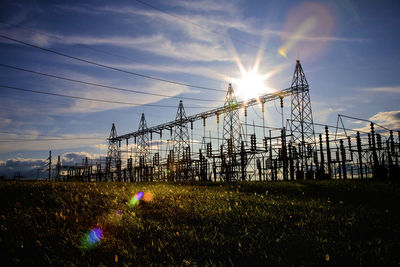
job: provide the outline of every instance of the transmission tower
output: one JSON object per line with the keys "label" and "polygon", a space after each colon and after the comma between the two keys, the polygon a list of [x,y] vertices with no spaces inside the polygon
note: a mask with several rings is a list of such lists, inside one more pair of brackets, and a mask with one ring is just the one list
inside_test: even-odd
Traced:
{"label": "transmission tower", "polygon": [[291,97],[291,142],[299,147],[299,153],[301,165],[301,171],[303,171],[303,166],[307,167],[307,158],[310,157],[310,153],[313,149],[315,144],[315,136],[312,112],[309,90],[309,86],[299,59],[297,60],[295,70],[293,76],[291,87],[293,93]]}
{"label": "transmission tower", "polygon": [[236,153],[240,151],[242,138],[241,134],[242,130],[240,121],[239,116],[239,109],[237,108],[238,104],[231,84],[229,84],[227,94],[225,100],[224,107],[226,111],[224,115],[223,132],[223,142],[222,147],[224,152],[226,156],[225,163],[225,168],[223,165],[222,168],[223,168],[222,173],[225,174],[225,180],[236,180],[238,173],[237,167],[239,166],[236,161]]}
{"label": "transmission tower", "polygon": [[184,109],[182,100],[180,100],[175,120],[179,123],[175,126],[175,129],[173,137],[173,148],[176,161],[179,161],[183,159],[183,156],[187,147],[189,147],[189,141],[190,141],[188,129],[186,121],[187,117]]}
{"label": "transmission tower", "polygon": [[107,162],[109,167],[109,171],[118,169],[118,167],[121,163],[121,159],[119,145],[119,141],[116,139],[117,135],[115,124],[113,123],[109,138],[107,157]]}
{"label": "transmission tower", "polygon": [[138,159],[139,161],[143,166],[149,163],[150,146],[149,139],[149,134],[147,125],[144,113],[142,113],[140,122],[138,130],[138,132],[142,132],[142,134],[139,134],[137,138],[137,149],[136,153],[137,157],[136,158],[136,163]]}

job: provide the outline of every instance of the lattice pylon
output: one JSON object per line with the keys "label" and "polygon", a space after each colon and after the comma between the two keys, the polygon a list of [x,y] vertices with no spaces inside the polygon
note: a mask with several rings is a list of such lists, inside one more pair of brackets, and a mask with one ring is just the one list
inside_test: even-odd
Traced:
{"label": "lattice pylon", "polygon": [[232,140],[232,151],[233,153],[240,150],[241,142],[242,138],[241,133],[242,132],[241,125],[239,117],[239,109],[237,109],[238,102],[237,101],[231,84],[229,84],[227,94],[225,100],[224,107],[227,109],[224,115],[223,130],[223,145],[224,151],[228,152],[228,143],[231,142],[227,140]]}
{"label": "lattice pylon", "polygon": [[179,124],[175,127],[174,131],[173,140],[173,147],[175,160],[178,161],[182,160],[184,158],[183,155],[187,147],[190,146],[190,140],[189,133],[187,125],[188,124],[183,121],[187,118],[185,111],[182,100],[180,100],[175,120],[179,122]]}
{"label": "lattice pylon", "polygon": [[116,139],[117,135],[115,124],[113,122],[112,127],[108,141],[108,146],[107,159],[111,170],[115,169],[119,163],[121,159],[120,151],[119,146],[119,141]]}
{"label": "lattice pylon", "polygon": [[226,111],[224,115],[223,130],[223,142],[222,144],[224,153],[227,155],[226,159],[229,166],[229,174],[226,175],[226,180],[236,179],[238,174],[236,163],[236,154],[240,152],[242,137],[242,128],[241,123],[239,117],[239,109],[237,108],[238,104],[231,84],[229,84],[228,89],[225,100],[224,107]]}
{"label": "lattice pylon", "polygon": [[312,112],[310,96],[309,91],[309,86],[302,67],[299,60],[297,60],[295,70],[293,76],[291,87],[293,93],[291,97],[291,136],[292,134],[291,140],[292,144],[300,145],[300,149],[299,154],[302,155],[302,161],[306,157],[307,153],[307,146],[309,146],[313,149],[315,145],[315,136]]}
{"label": "lattice pylon", "polygon": [[140,163],[140,159],[142,158],[142,165],[146,165],[150,163],[150,149],[149,134],[147,125],[144,113],[142,113],[140,123],[139,122],[138,132],[142,132],[141,134],[137,136],[136,145],[136,155],[135,160],[137,164]]}

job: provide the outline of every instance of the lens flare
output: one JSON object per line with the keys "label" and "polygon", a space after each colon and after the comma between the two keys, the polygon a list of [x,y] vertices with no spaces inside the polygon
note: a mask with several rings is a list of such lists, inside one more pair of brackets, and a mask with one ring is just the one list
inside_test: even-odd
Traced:
{"label": "lens flare", "polygon": [[281,56],[286,58],[287,60],[288,58],[288,57],[286,53],[287,49],[285,46],[283,46],[279,48],[278,52]]}
{"label": "lens flare", "polygon": [[122,210],[115,210],[117,211],[113,211],[110,215],[109,213],[108,219],[111,223],[116,224],[120,222],[122,218],[123,213]]}
{"label": "lens flare", "polygon": [[288,58],[295,56],[297,52],[297,57],[306,58],[309,60],[317,60],[330,43],[335,40],[334,32],[335,26],[335,18],[327,5],[320,3],[308,3],[301,3],[295,6],[288,12],[282,35],[282,44],[277,52],[283,57]]}
{"label": "lens flare", "polygon": [[151,192],[147,191],[146,191],[143,196],[143,201],[147,202],[151,202],[153,198],[153,194]]}
{"label": "lens flare", "polygon": [[291,50],[295,44],[315,27],[316,23],[316,19],[314,17],[310,17],[303,22],[302,22],[298,29],[288,40],[284,45],[280,47],[278,51],[280,55],[281,55],[286,58],[288,58],[287,54],[286,54],[288,50]]}
{"label": "lens flare", "polygon": [[89,250],[92,249],[97,246],[100,241],[103,237],[103,230],[100,228],[96,227],[91,230],[86,234],[83,237],[81,241],[81,248],[85,250]]}
{"label": "lens flare", "polygon": [[141,191],[139,192],[132,197],[128,204],[129,207],[132,207],[138,204],[140,200],[143,196],[144,193]]}

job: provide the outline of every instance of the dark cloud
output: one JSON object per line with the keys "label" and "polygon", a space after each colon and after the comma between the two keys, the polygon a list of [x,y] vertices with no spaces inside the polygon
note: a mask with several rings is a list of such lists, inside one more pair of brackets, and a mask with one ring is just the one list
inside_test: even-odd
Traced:
{"label": "dark cloud", "polygon": [[[7,178],[13,178],[18,171],[24,178],[38,178],[38,169],[39,171],[39,176],[43,178],[44,177],[48,178],[48,160],[46,159],[14,158],[16,159],[10,159],[6,161],[0,161],[0,176],[3,176]],[[100,156],[105,158],[105,155],[100,155],[96,154],[92,155],[86,152],[68,152],[60,155],[61,164],[64,166],[72,166],[76,164],[82,164],[82,160],[87,157],[89,159],[89,163],[98,161]],[[57,156],[54,156],[52,160],[52,169],[56,166],[58,158]]]}
{"label": "dark cloud", "polygon": [[397,112],[393,114],[393,117],[397,119],[398,120],[400,120],[400,111],[397,111]]}
{"label": "dark cloud", "polygon": [[87,152],[70,152],[62,154],[61,157],[61,162],[63,166],[69,166],[77,164],[82,164],[82,160],[85,160],[83,159],[88,158],[90,164],[90,160],[93,163],[100,161],[100,157],[102,157],[103,160],[105,157],[105,155],[95,154],[91,154]]}
{"label": "dark cloud", "polygon": [[0,176],[4,176],[8,178],[12,178],[18,171],[24,178],[36,178],[38,170],[39,168],[40,175],[44,173],[47,167],[47,161],[43,159],[16,158],[14,159],[10,159],[5,162],[1,161],[0,164]]}

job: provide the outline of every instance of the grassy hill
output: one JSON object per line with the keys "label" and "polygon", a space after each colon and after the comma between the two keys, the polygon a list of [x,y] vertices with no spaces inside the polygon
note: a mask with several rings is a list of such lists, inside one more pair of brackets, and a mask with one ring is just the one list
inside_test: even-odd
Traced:
{"label": "grassy hill", "polygon": [[[0,265],[51,265],[55,266],[68,265],[102,265],[106,266],[121,265],[216,265],[296,265],[378,265],[387,266],[400,264],[400,207],[400,183],[387,181],[331,181],[276,182],[200,183],[189,184],[181,183],[101,183],[0,181]],[[143,197],[136,195],[140,190],[145,193]]]}

